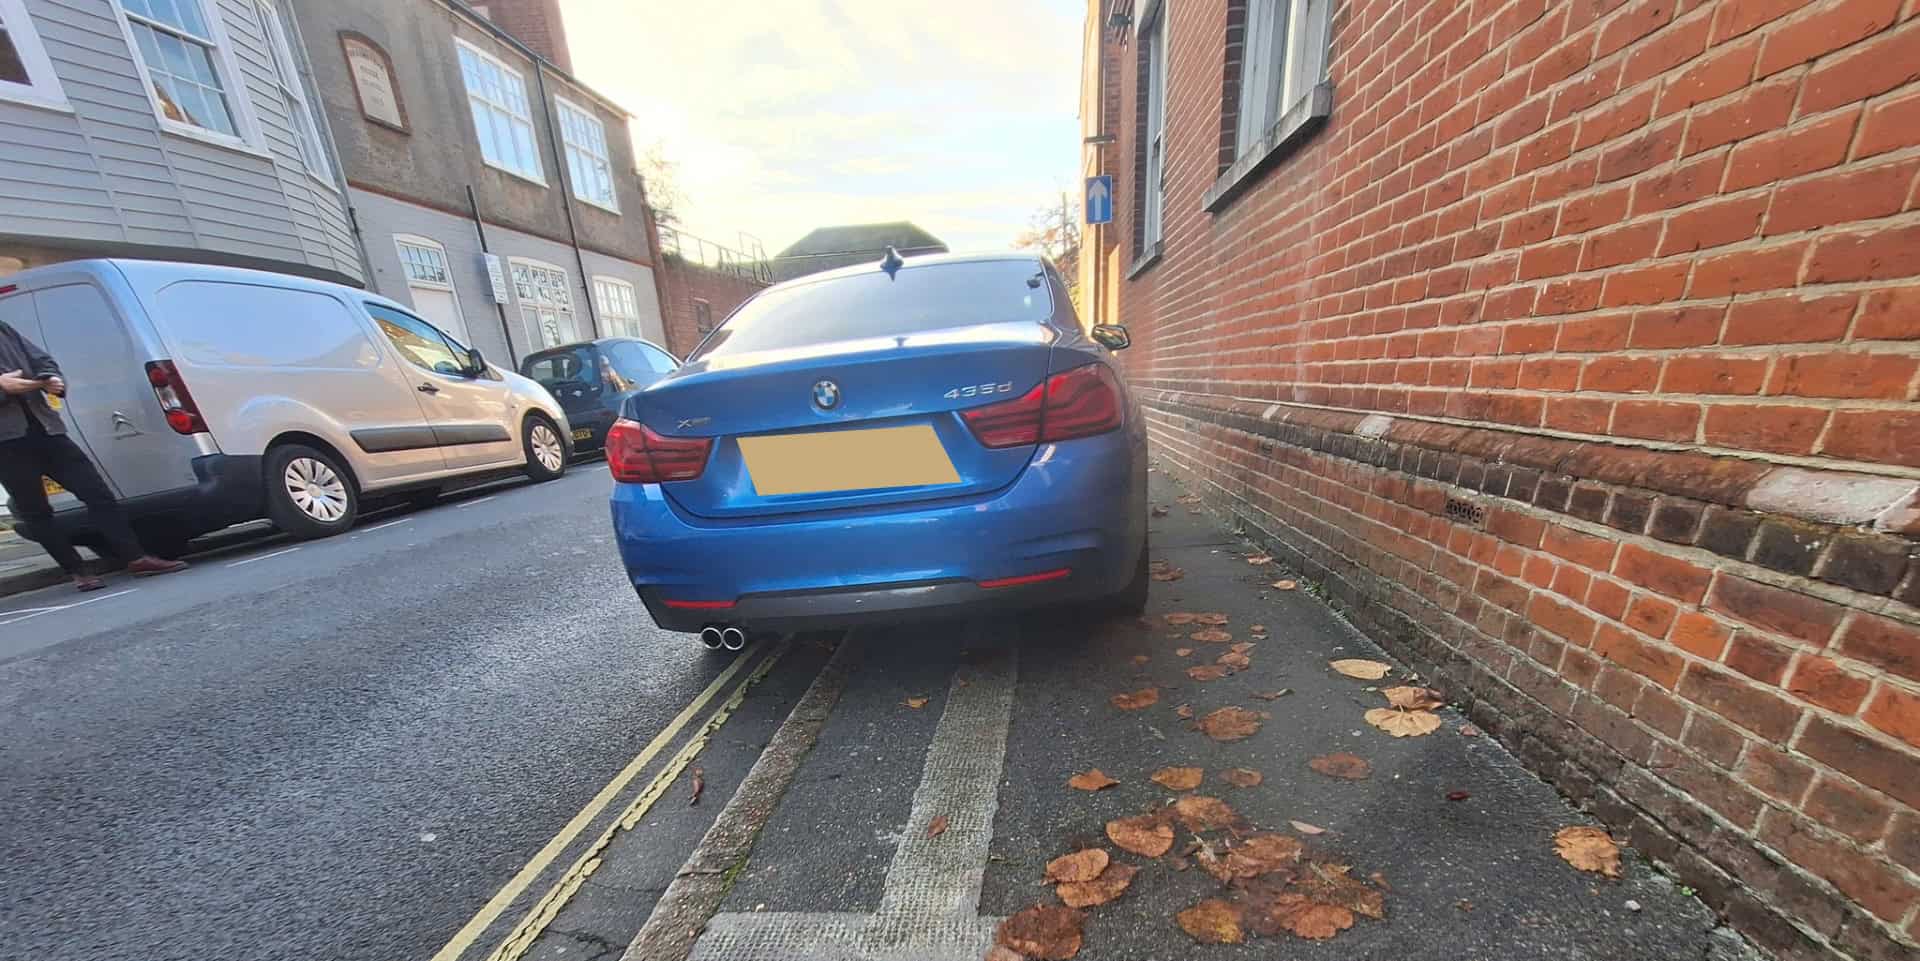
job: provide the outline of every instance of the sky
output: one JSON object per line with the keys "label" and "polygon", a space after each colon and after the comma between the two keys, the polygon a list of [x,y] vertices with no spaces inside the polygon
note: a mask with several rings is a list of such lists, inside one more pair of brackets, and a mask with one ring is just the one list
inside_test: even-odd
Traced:
{"label": "sky", "polygon": [[910,219],[958,250],[1006,249],[1036,210],[1075,184],[1079,146],[1078,85],[1084,0],[562,0],[574,74],[633,113],[632,134],[639,152],[657,143],[676,165],[684,230],[734,246],[741,231],[756,236],[772,255],[817,226]]}

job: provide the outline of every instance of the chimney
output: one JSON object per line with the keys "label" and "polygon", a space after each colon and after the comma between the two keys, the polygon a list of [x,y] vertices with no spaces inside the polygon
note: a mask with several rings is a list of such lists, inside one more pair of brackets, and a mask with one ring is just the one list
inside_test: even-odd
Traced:
{"label": "chimney", "polygon": [[469,5],[475,10],[512,35],[534,51],[570,73],[572,69],[559,0],[482,0]]}

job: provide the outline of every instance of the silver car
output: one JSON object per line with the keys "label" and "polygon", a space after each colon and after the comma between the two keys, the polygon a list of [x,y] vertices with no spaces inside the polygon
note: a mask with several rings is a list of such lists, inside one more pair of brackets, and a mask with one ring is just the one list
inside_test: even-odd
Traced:
{"label": "silver car", "polygon": [[[263,516],[301,539],[329,536],[351,528],[365,495],[410,494],[429,498],[451,479],[518,470],[538,481],[560,476],[570,453],[570,429],[563,410],[540,384],[494,365],[394,301],[354,288],[272,273],[158,261],[84,260],[37,268],[0,278],[0,319],[44,347],[59,363],[70,388],[62,410],[75,441],[88,451],[154,551],[177,550],[194,535]],[[78,499],[54,491],[55,519],[89,544]]]}

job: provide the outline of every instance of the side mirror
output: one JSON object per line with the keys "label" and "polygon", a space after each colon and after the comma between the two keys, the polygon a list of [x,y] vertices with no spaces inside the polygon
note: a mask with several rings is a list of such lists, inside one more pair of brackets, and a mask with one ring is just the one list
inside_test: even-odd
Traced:
{"label": "side mirror", "polygon": [[1114,324],[1099,324],[1092,327],[1090,333],[1091,339],[1110,350],[1115,351],[1123,350],[1130,346],[1130,334],[1125,326]]}
{"label": "side mirror", "polygon": [[471,348],[467,351],[465,372],[471,377],[483,376],[487,370],[486,363],[480,351],[476,348]]}

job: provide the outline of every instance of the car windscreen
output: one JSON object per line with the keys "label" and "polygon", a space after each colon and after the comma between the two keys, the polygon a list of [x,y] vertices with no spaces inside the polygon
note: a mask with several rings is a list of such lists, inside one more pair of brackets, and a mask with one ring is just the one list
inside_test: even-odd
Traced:
{"label": "car windscreen", "polygon": [[767,290],[746,303],[709,337],[692,360],[846,340],[908,335],[926,331],[979,324],[1021,321],[1046,322],[1053,310],[1048,282],[1038,264],[1030,260],[996,260],[904,266],[891,277],[877,265],[867,272]]}
{"label": "car windscreen", "polygon": [[600,383],[596,350],[589,346],[583,345],[578,347],[533,355],[524,361],[522,373],[551,390],[564,385],[584,385],[597,388]]}

